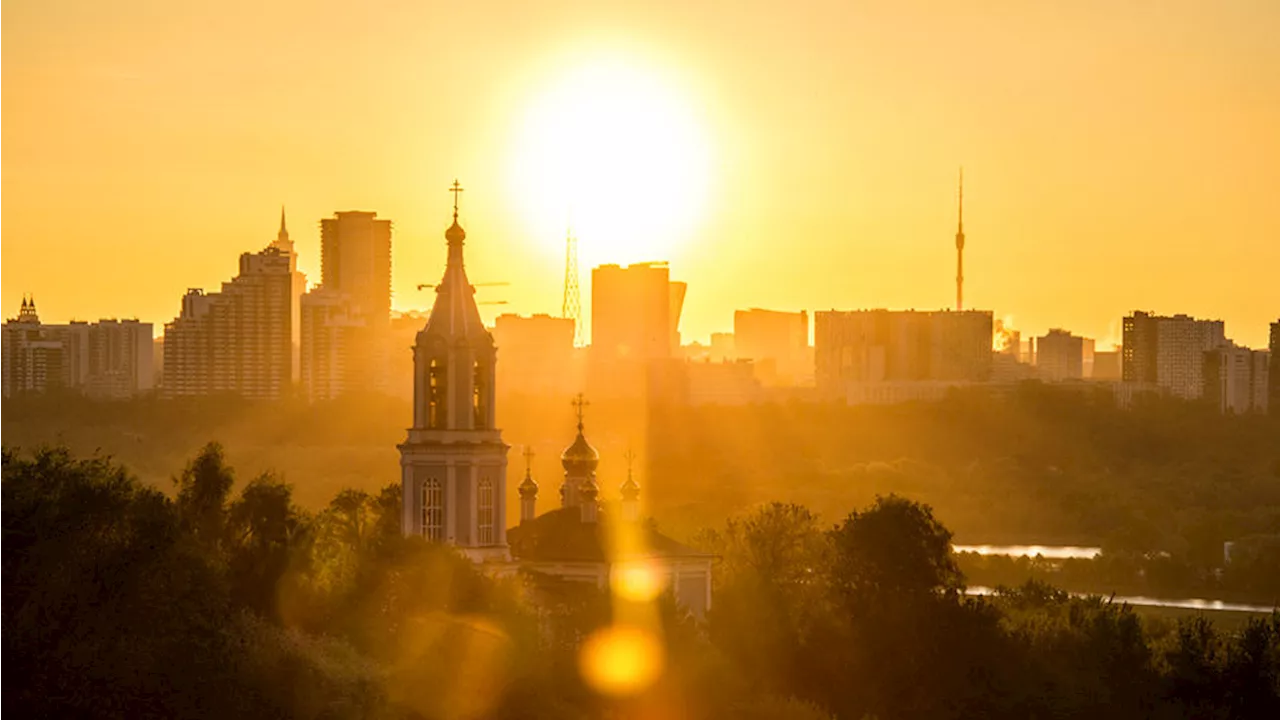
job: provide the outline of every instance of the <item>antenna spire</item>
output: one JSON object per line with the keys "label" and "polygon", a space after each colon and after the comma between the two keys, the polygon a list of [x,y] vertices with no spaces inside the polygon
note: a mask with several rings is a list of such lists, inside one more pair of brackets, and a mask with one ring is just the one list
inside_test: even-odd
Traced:
{"label": "antenna spire", "polygon": [[965,237],[963,229],[963,167],[961,166],[959,172],[958,195],[958,224],[955,238],[957,254],[956,299],[956,311],[963,311],[963,252],[965,244]]}
{"label": "antenna spire", "polygon": [[581,341],[581,311],[580,292],[578,278],[578,263],[577,240],[570,227],[566,233],[566,253],[564,287],[562,303],[562,317],[572,319],[574,323],[574,343],[576,347]]}

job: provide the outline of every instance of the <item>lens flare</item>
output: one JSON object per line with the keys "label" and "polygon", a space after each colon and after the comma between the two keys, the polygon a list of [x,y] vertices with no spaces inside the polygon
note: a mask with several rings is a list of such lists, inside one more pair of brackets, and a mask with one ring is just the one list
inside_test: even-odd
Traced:
{"label": "lens flare", "polygon": [[648,602],[657,597],[665,587],[667,578],[650,563],[638,563],[634,564],[614,566],[611,575],[611,584],[614,594],[620,598],[635,602]]}
{"label": "lens flare", "polygon": [[586,682],[599,693],[616,696],[633,695],[651,686],[661,674],[663,667],[663,657],[660,643],[653,634],[639,628],[614,626],[597,631],[584,642],[580,652],[580,669]]}

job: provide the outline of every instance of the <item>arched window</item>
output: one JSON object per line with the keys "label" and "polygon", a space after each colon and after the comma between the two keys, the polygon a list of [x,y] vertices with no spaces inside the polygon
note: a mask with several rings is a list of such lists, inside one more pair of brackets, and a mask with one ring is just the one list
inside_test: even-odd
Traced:
{"label": "arched window", "polygon": [[473,413],[474,417],[473,428],[478,429],[486,429],[487,423],[487,408],[485,404],[485,398],[487,391],[486,375],[485,370],[481,363],[475,362],[473,366]]}
{"label": "arched window", "polygon": [[444,365],[435,358],[429,361],[428,372],[428,390],[427,427],[435,429],[444,427]]}
{"label": "arched window", "polygon": [[444,501],[442,488],[440,482],[434,478],[429,478],[422,485],[422,533],[425,538],[432,541],[441,541],[444,537]]}
{"label": "arched window", "polygon": [[492,481],[487,477],[480,480],[478,487],[478,545],[492,545],[495,541],[495,521],[494,490]]}

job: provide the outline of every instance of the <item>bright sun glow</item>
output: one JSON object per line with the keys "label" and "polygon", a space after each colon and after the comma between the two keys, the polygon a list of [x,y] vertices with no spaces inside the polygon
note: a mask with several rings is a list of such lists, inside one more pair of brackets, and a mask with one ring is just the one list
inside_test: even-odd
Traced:
{"label": "bright sun glow", "polygon": [[690,239],[705,211],[710,163],[708,145],[692,104],[658,73],[618,60],[601,60],[567,73],[540,95],[518,127],[511,176],[513,192],[531,233],[549,248],[562,249],[567,227],[571,226],[579,241],[581,263],[584,268],[603,262],[629,262],[667,259],[674,248]]}

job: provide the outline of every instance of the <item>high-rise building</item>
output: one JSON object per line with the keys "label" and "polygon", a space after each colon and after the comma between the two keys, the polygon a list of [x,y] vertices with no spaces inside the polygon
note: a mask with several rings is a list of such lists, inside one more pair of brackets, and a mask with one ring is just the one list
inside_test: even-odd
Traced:
{"label": "high-rise building", "polygon": [[258,253],[245,253],[241,255],[238,275],[213,294],[194,289],[184,295],[181,314],[165,327],[163,394],[168,397],[230,393],[257,399],[280,398],[290,387],[292,362],[291,327],[293,279],[289,256],[277,247],[270,246]]}
{"label": "high-rise building", "polygon": [[391,302],[391,220],[377,219],[375,212],[348,211],[335,213],[334,217],[321,220],[322,286],[329,290],[349,296],[353,314],[366,318],[371,327],[381,327],[389,323]]}
{"label": "high-rise building", "polygon": [[331,400],[346,394],[349,390],[369,387],[370,379],[364,376],[370,369],[369,329],[365,318],[354,314],[349,296],[322,288],[308,293],[302,297],[300,316],[302,325],[301,368],[301,391],[311,401]]}
{"label": "high-rise building", "polygon": [[503,362],[497,371],[499,387],[507,388],[509,392],[538,396],[567,397],[580,391],[581,380],[574,347],[575,325],[573,318],[537,314],[527,317],[504,313],[496,318],[492,333],[494,340],[502,355]]}
{"label": "high-rise building", "polygon": [[1085,376],[1084,363],[1086,339],[1061,329],[1051,329],[1047,334],[1037,339],[1037,374],[1040,379],[1049,382],[1057,382],[1067,380],[1079,380]]}
{"label": "high-rise building", "polygon": [[301,302],[300,375],[304,392],[310,401],[326,400],[353,393],[389,393],[395,385],[391,358],[390,275],[391,221],[377,219],[374,212],[337,212],[334,218],[322,219],[322,284],[304,296]]}
{"label": "high-rise building", "polygon": [[288,256],[291,281],[290,301],[291,305],[291,324],[292,366],[291,377],[296,378],[300,377],[301,328],[301,297],[306,291],[306,276],[297,269],[297,253],[287,230],[284,206],[282,205],[280,223],[276,240],[270,245]]}
{"label": "high-rise building", "polygon": [[[92,323],[73,323],[67,328],[69,350],[84,346],[84,352],[75,352],[68,367],[83,368],[83,375],[77,378],[76,384],[83,386],[86,396],[108,399],[125,399],[151,390],[154,386],[153,341],[153,327],[151,323],[142,323],[135,319],[123,320],[110,319]],[[83,337],[83,341],[71,341],[70,337]]]}
{"label": "high-rise building", "polygon": [[1206,351],[1203,372],[1204,383],[1203,396],[1224,414],[1266,413],[1268,404],[1268,368],[1270,357],[1269,351],[1257,351],[1231,344]]}
{"label": "high-rise building", "polygon": [[989,311],[936,312],[869,310],[865,311],[825,311],[815,313],[815,379],[820,390],[829,395],[844,396],[850,383],[903,382],[984,382],[990,379],[992,370],[993,314]]}
{"label": "high-rise building", "polygon": [[464,230],[458,223],[455,191],[454,222],[446,231],[447,263],[429,319],[417,338],[413,349],[414,379],[413,423],[406,439],[399,447],[401,455],[404,533],[455,546],[476,562],[510,560],[506,539],[506,477],[508,448],[496,426],[495,393],[497,352],[492,335],[484,328],[463,263]]}
{"label": "high-rise building", "polygon": [[807,312],[781,312],[754,308],[736,311],[734,317],[734,334],[736,355],[740,359],[751,360],[757,377],[765,386],[794,386],[812,380],[812,364],[809,358],[809,325]]}
{"label": "high-rise building", "polygon": [[152,325],[134,319],[124,320],[108,319],[93,323],[74,321],[65,325],[48,325],[40,322],[33,302],[24,299],[19,317],[5,323],[3,343],[4,363],[4,395],[45,392],[57,388],[75,391],[100,399],[125,399],[153,389],[154,380],[152,353]]}
{"label": "high-rise building", "polygon": [[1203,366],[1206,352],[1227,345],[1222,321],[1194,319],[1186,315],[1160,316],[1138,311],[1124,318],[1122,354],[1123,360],[1123,380],[1128,383],[1152,387],[1184,399],[1201,398],[1204,390]]}
{"label": "high-rise building", "polygon": [[64,343],[52,333],[50,328],[41,324],[36,309],[35,302],[24,297],[19,315],[4,324],[0,350],[2,357],[3,397],[35,393],[43,393],[67,385]]}
{"label": "high-rise building", "polygon": [[588,368],[588,385],[594,396],[659,394],[666,378],[672,371],[671,363],[679,350],[679,320],[687,287],[684,283],[672,282],[667,264],[656,262],[626,266],[602,265],[592,271],[591,339]]}
{"label": "high-rise building", "polygon": [[1121,351],[1117,350],[1095,352],[1092,373],[1089,379],[1100,381],[1118,381],[1122,379],[1122,368]]}
{"label": "high-rise building", "polygon": [[621,266],[614,264],[595,267],[592,272],[591,343],[593,356],[603,359],[625,359],[642,360],[671,358],[673,329],[677,327],[684,294],[683,283],[672,284],[667,263],[654,262]]}
{"label": "high-rise building", "polygon": [[1270,325],[1269,346],[1269,353],[1270,359],[1268,377],[1268,407],[1270,413],[1280,413],[1280,319]]}

